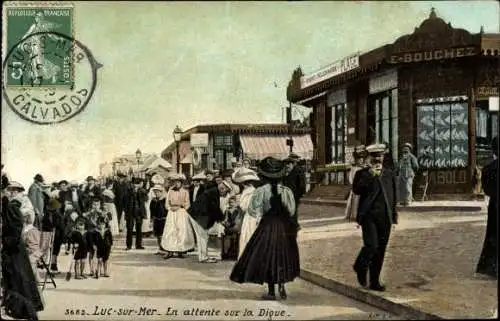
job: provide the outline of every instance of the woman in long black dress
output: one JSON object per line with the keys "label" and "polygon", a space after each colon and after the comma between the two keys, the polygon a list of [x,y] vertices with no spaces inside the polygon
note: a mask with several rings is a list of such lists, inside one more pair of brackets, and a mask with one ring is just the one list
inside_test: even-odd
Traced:
{"label": "woman in long black dress", "polygon": [[261,212],[255,215],[262,218],[238,261],[233,268],[230,279],[238,283],[245,283],[268,284],[268,293],[262,297],[267,300],[276,300],[275,285],[278,284],[280,298],[286,299],[285,283],[293,281],[300,274],[300,266],[298,248],[296,240],[297,234],[297,224],[294,219],[295,211],[295,203],[292,191],[280,183],[284,173],[284,164],[279,160],[269,157],[264,159],[259,163],[258,172],[264,184],[255,190],[250,203],[248,212]]}
{"label": "woman in long black dress", "polygon": [[483,248],[477,267],[477,273],[489,276],[496,279],[498,275],[498,233],[497,228],[498,206],[498,170],[499,166],[498,151],[498,135],[493,139],[492,146],[493,152],[496,157],[495,159],[483,168],[481,177],[482,179],[482,186],[485,194],[490,197],[488,207],[488,214],[486,232]]}
{"label": "woman in long black dress", "polygon": [[34,273],[30,263],[28,253],[25,245],[21,237],[23,229],[23,219],[20,210],[21,203],[16,200],[9,201],[6,189],[10,183],[6,175],[2,175],[2,204],[1,208],[2,226],[2,247],[1,254],[2,276],[3,300],[2,304],[5,308],[6,314],[14,318],[19,319],[38,320],[37,316],[37,312],[44,309],[42,298],[38,288]]}

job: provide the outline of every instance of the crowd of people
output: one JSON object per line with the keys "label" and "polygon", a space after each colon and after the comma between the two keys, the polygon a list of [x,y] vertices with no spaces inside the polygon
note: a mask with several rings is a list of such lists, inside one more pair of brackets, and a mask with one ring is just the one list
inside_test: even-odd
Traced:
{"label": "crowd of people", "polygon": [[284,162],[270,157],[259,161],[257,167],[250,167],[250,160],[245,159],[237,168],[220,173],[216,171],[202,171],[187,180],[183,174],[174,173],[165,177],[152,173],[144,179],[136,177],[129,178],[121,172],[101,185],[90,175],[83,184],[65,180],[47,185],[42,175],[37,174],[27,191],[20,183],[11,180],[2,172],[2,285],[2,298],[6,313],[17,318],[36,319],[36,312],[44,309],[41,291],[41,273],[59,273],[58,259],[62,250],[73,258],[65,280],[76,279],[110,277],[109,260],[119,235],[125,230],[125,250],[131,250],[134,242],[135,250],[144,250],[142,239],[145,225],[150,226],[157,241],[158,250],[155,254],[167,259],[185,257],[186,253],[197,250],[199,263],[217,263],[217,258],[208,256],[209,237],[214,236],[219,242],[222,260],[237,261],[231,276],[234,282],[269,283],[269,290],[265,299],[276,299],[274,287],[277,283],[281,298],[286,299],[285,283],[293,280],[300,272],[296,237],[298,229],[297,206],[306,188],[304,169],[298,164],[299,157],[292,153]]}
{"label": "crowd of people", "polygon": [[[47,185],[41,175],[37,174],[27,193],[22,185],[2,175],[2,298],[6,313],[16,318],[36,320],[36,313],[44,308],[43,299],[39,287],[39,270],[43,268],[58,273],[58,258],[63,244],[73,257],[66,279],[74,273],[75,279],[110,277],[109,261],[118,236],[125,229],[125,250],[131,250],[135,239],[135,249],[143,250],[142,238],[143,226],[151,226],[159,248],[155,254],[167,260],[174,258],[185,258],[188,252],[196,251],[199,263],[217,263],[217,258],[208,256],[208,242],[211,235],[220,241],[220,259],[236,261],[230,276],[231,281],[242,283],[268,284],[268,291],[262,297],[267,300],[276,300],[276,285],[281,299],[287,299],[285,284],[295,279],[300,273],[299,253],[296,240],[299,229],[297,208],[306,189],[304,169],[298,164],[299,156],[292,154],[283,161],[270,157],[265,158],[252,167],[248,159],[235,169],[221,173],[207,170],[196,174],[188,180],[183,174],[174,173],[166,178],[153,173],[144,179],[138,178],[127,179],[126,175],[118,173],[117,178],[108,180],[101,186],[90,176],[83,185],[63,180],[57,184]],[[363,233],[363,245],[353,267],[361,286],[369,288],[376,291],[384,291],[385,287],[380,281],[380,274],[392,227],[398,223],[398,176],[408,178],[415,169],[411,146],[407,144],[401,160],[397,166],[393,164],[386,144],[375,144],[367,147],[359,146],[354,153],[355,162],[350,179],[352,188],[345,217],[356,221]],[[498,137],[493,140],[494,161],[483,168],[483,189],[489,198],[487,231],[483,250],[477,269],[478,273],[497,277],[497,235],[496,230],[498,186]]]}

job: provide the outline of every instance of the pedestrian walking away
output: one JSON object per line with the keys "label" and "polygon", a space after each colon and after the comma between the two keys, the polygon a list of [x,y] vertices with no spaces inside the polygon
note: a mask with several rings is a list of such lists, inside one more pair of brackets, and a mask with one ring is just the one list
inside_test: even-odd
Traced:
{"label": "pedestrian walking away", "polygon": [[277,283],[280,297],[284,300],[288,297],[284,286],[300,275],[300,265],[298,248],[296,239],[298,228],[295,217],[295,202],[292,190],[281,184],[285,174],[284,163],[274,158],[268,157],[259,162],[258,173],[264,185],[256,189],[249,206],[248,212],[262,211],[259,215],[262,219],[232,270],[230,278],[233,282],[244,283],[268,284],[268,293],[263,295],[263,300],[276,300],[275,287]]}

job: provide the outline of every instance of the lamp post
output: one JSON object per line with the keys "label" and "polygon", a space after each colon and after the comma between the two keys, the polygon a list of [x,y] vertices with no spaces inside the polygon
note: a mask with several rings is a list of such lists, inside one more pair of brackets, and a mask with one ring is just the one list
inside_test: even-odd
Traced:
{"label": "lamp post", "polygon": [[137,151],[135,153],[137,161],[137,173],[139,177],[140,162],[142,155],[142,151],[141,153],[140,149],[137,149]]}
{"label": "lamp post", "polygon": [[289,139],[287,139],[287,144],[289,147],[289,153],[291,154],[293,151],[293,138],[292,134],[293,130],[292,117],[292,105],[291,101],[290,101],[286,111],[286,119],[288,126],[288,133]]}
{"label": "lamp post", "polygon": [[180,171],[180,160],[179,149],[179,145],[181,138],[182,133],[182,129],[177,125],[173,132],[174,142],[175,140],[176,146],[176,170],[178,174]]}

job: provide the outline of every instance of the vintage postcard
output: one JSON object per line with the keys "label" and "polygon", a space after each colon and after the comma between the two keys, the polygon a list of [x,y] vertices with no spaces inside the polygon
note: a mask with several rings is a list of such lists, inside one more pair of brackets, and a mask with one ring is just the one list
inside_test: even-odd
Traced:
{"label": "vintage postcard", "polygon": [[498,1],[324,1],[314,2],[256,1],[182,2],[110,1],[7,1],[2,4],[2,86],[1,167],[2,173],[0,311],[2,320],[377,320],[498,318],[498,139],[500,71],[500,9]]}

